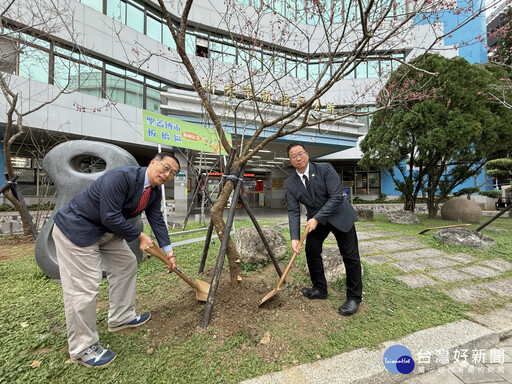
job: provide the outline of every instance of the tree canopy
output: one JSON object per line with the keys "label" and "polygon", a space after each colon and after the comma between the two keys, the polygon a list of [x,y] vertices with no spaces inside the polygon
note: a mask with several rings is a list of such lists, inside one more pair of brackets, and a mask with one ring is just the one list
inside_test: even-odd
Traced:
{"label": "tree canopy", "polygon": [[364,155],[360,163],[367,167],[371,166],[388,170],[406,201],[405,209],[414,210],[416,198],[420,192],[428,197],[429,216],[435,216],[439,205],[455,187],[477,173],[492,154],[508,145],[512,136],[511,120],[512,116],[509,110],[488,97],[487,91],[496,81],[492,74],[482,65],[468,63],[465,59],[458,57],[448,59],[436,54],[428,54],[411,62],[414,68],[401,66],[393,73],[381,93],[388,98],[393,93],[395,100],[402,100],[391,108],[381,109],[375,113],[370,130],[360,145]]}

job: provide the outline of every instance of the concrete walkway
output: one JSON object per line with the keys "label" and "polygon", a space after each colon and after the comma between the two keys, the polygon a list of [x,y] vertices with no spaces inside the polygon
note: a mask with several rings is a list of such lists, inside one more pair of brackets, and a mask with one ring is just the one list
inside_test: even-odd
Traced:
{"label": "concrete walkway", "polygon": [[[420,331],[398,340],[384,342],[378,350],[357,349],[328,359],[294,367],[275,373],[244,381],[243,384],[270,384],[379,383],[392,383],[396,382],[415,383],[512,383],[512,303],[507,308],[483,315],[469,314],[475,321],[463,320]],[[490,260],[479,260],[465,253],[450,254],[429,247],[419,241],[421,235],[408,237],[399,232],[382,231],[370,223],[357,223],[362,263],[371,264],[388,264],[396,270],[396,278],[412,288],[433,286],[443,291],[454,300],[465,303],[471,303],[483,299],[488,300],[512,297],[512,278],[506,276],[506,272],[512,270],[512,263],[497,257]],[[415,363],[414,369],[410,374],[391,373],[383,363],[384,353],[392,345],[401,345],[408,348]]]}

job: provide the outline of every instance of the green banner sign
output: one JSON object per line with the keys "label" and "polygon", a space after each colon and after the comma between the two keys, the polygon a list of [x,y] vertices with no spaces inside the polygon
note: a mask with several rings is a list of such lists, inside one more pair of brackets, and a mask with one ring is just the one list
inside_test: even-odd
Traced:
{"label": "green banner sign", "polygon": [[[222,147],[219,138],[215,129],[209,129],[205,127],[146,110],[142,110],[143,120],[144,140],[150,142],[191,149],[199,151],[215,153],[225,155],[227,154]],[[231,135],[226,133],[227,140],[231,145]]]}

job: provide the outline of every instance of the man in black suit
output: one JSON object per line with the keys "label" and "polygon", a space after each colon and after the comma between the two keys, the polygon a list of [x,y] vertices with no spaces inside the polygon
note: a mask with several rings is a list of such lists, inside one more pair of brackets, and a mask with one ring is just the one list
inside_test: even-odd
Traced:
{"label": "man in black suit", "polygon": [[303,250],[299,247],[300,229],[300,202],[307,208],[307,220],[306,226],[311,230],[306,239],[306,256],[311,279],[313,284],[312,288],[303,288],[302,292],[308,299],[327,299],[327,286],[321,253],[324,241],[331,231],[337,240],[339,250],[342,256],[346,271],[346,302],[337,310],[341,315],[350,316],[357,311],[362,295],[362,288],[361,267],[358,246],[358,241],[354,223],[357,217],[356,212],[343,196],[340,179],[330,163],[310,163],[307,151],[303,145],[298,143],[293,143],[288,146],[287,151],[291,164],[296,170],[285,182],[288,206],[289,224],[293,251],[299,253]]}
{"label": "man in black suit", "polygon": [[102,270],[105,271],[109,284],[109,299],[108,330],[114,332],[127,328],[140,326],[150,319],[150,313],[135,314],[135,293],[137,269],[137,259],[126,242],[140,239],[140,247],[143,252],[154,244],[150,237],[137,229],[127,220],[140,214],[144,211],[159,243],[175,268],[176,263],[166,226],[161,213],[161,195],[159,189],[153,187],[162,185],[169,181],[179,172],[180,166],[175,156],[168,152],[160,152],[152,159],[148,167],[127,166],[114,169],[101,176],[88,187],[79,193],[64,207],[55,214],[52,236],[54,240],[62,285],[68,337],[69,354],[73,362],[78,362],[89,367],[100,367],[111,363],[116,357],[115,353],[101,346],[96,328],[96,302],[102,277]]}

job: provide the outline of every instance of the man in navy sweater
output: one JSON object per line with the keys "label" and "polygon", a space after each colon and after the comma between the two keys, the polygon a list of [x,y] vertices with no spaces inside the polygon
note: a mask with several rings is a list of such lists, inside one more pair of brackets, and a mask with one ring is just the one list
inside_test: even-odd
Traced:
{"label": "man in navy sweater", "polygon": [[176,263],[166,226],[161,213],[161,195],[155,186],[160,186],[171,180],[180,170],[179,160],[170,152],[160,152],[152,159],[148,167],[125,166],[114,169],[106,173],[77,195],[55,215],[52,235],[54,240],[62,285],[68,337],[69,353],[72,361],[91,367],[100,367],[111,363],[116,357],[115,353],[101,346],[96,328],[96,301],[104,269],[109,283],[109,298],[108,329],[112,332],[131,327],[136,327],[148,322],[150,313],[135,314],[135,292],[137,269],[137,259],[126,242],[140,239],[140,247],[143,252],[154,244],[150,237],[137,230],[128,220],[144,212],[160,245],[175,268]]}

